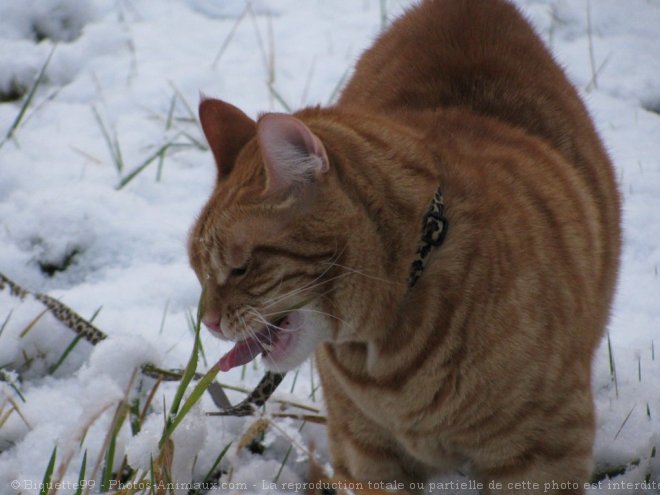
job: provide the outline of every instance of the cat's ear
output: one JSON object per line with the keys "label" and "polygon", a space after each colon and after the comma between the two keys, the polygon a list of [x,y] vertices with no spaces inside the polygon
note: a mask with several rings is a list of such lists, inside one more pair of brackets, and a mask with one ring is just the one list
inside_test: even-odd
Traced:
{"label": "cat's ear", "polygon": [[296,188],[313,182],[319,179],[323,173],[327,172],[329,167],[327,154],[324,146],[320,139],[300,120],[287,114],[271,113],[263,115],[259,120],[257,126],[257,136],[268,179],[267,188],[268,193],[282,194]]}
{"label": "cat's ear", "polygon": [[223,101],[202,96],[199,105],[199,116],[201,125],[215,159],[218,170],[218,178],[222,179],[229,174],[241,149],[256,133],[256,123],[238,108]]}

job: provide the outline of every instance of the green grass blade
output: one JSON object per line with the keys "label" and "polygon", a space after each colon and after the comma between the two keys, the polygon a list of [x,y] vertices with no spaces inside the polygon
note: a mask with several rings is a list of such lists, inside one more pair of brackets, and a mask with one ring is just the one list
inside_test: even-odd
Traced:
{"label": "green grass blade", "polygon": [[174,141],[180,137],[180,133],[170,140],[161,146],[131,172],[126,176],[120,180],[119,184],[116,186],[116,190],[121,190],[141,173],[152,163],[161,156],[164,152],[175,144]]}
{"label": "green grass blade", "polygon": [[165,130],[167,130],[171,129],[176,104],[178,97],[176,93],[174,93],[171,99],[166,121]]}
{"label": "green grass blade", "polygon": [[152,163],[164,153],[172,144],[171,142],[168,142],[163,145],[159,147],[157,151],[151,155],[126,176],[120,180],[119,184],[117,185],[116,190],[121,190],[127,185],[148,167]]}
{"label": "green grass blade", "polygon": [[104,139],[110,151],[113,156],[114,161],[114,149],[112,145],[112,141],[104,122],[100,115],[96,106],[92,105],[92,112],[97,123],[100,129]]}
{"label": "green grass blade", "polygon": [[166,300],[166,301],[165,305],[161,319],[159,330],[159,335],[162,335],[164,329],[165,323],[167,317],[170,300]]}
{"label": "green grass blade", "polygon": [[155,495],[155,487],[156,485],[155,480],[154,467],[153,458],[151,455],[150,460],[150,493],[151,495]]}
{"label": "green grass blade", "polygon": [[21,391],[16,385],[12,383],[10,386],[19,397],[23,403],[26,403],[27,402]]}
{"label": "green grass blade", "polygon": [[193,380],[198,360],[198,351],[199,341],[198,334],[196,334],[192,352],[179,385],[176,392],[172,403],[170,407],[170,415],[177,415],[183,396],[188,385]]}
{"label": "green grass blade", "polygon": [[85,450],[79,474],[78,483],[78,487],[74,495],[82,495],[83,489],[86,485],[86,480],[85,476],[86,472],[87,454],[87,450]]}
{"label": "green grass blade", "polygon": [[80,341],[84,335],[80,334],[75,337],[67,347],[60,357],[57,362],[48,369],[48,373],[52,375],[57,370]]}
{"label": "green grass blade", "polygon": [[619,397],[618,390],[618,381],[616,372],[616,368],[613,354],[610,336],[608,331],[607,338],[608,353],[609,359],[609,363],[611,378],[615,386],[615,394],[618,399],[618,395]]}
{"label": "green grass blade", "polygon": [[37,105],[33,108],[29,115],[26,115],[22,121],[22,125],[26,125],[34,115],[38,113],[40,109],[50,102],[55,99],[63,88],[64,87],[59,87],[54,90]]}
{"label": "green grass blade", "polygon": [[41,486],[40,495],[48,495],[50,484],[51,486],[52,475],[54,471],[55,463],[57,452],[57,447],[55,446],[51,455]]}
{"label": "green grass blade", "polygon": [[294,392],[295,386],[298,378],[299,372],[299,368],[297,368],[294,375],[291,387],[290,392],[292,395]]}
{"label": "green grass blade", "polygon": [[163,177],[163,169],[165,166],[165,156],[167,156],[167,149],[163,149],[158,156],[158,164],[156,167],[156,182],[160,182]]}
{"label": "green grass blade", "polygon": [[184,403],[179,412],[171,421],[166,430],[160,442],[161,448],[165,443],[165,442],[172,434],[177,427],[192,408],[199,400],[206,390],[216,377],[220,370],[219,366],[215,365],[200,379],[189,396]]}
{"label": "green grass blade", "polygon": [[27,401],[18,387],[15,380],[0,366],[0,381],[8,384],[14,391],[19,397],[24,404]]}
{"label": "green grass blade", "polygon": [[[198,357],[200,342],[200,337],[201,321],[204,310],[205,287],[203,288],[198,302],[197,313],[197,321],[194,323],[195,329],[194,343],[190,358],[185,369],[171,405],[169,414],[166,419],[165,426],[159,445],[160,449],[164,446],[166,441],[174,430],[185,414],[183,411],[179,412],[179,408],[186,389],[194,377],[198,362]],[[189,405],[188,410],[193,406]]]}
{"label": "green grass blade", "polygon": [[105,493],[109,492],[110,478],[112,475],[112,465],[114,461],[114,457],[116,446],[116,436],[112,436],[108,449],[106,452],[106,457],[104,467],[102,473],[100,492]]}
{"label": "green grass blade", "polygon": [[115,151],[116,165],[118,172],[120,173],[123,171],[124,167],[123,155],[122,154],[121,149],[117,135],[116,130],[113,130],[113,138],[112,143]]}
{"label": "green grass blade", "polygon": [[42,82],[47,68],[57,47],[56,43],[51,50],[40,70],[20,110],[2,142],[0,142],[0,149],[7,140],[11,139],[22,120],[39,86]]}
{"label": "green grass blade", "polygon": [[235,33],[240,24],[246,16],[250,7],[246,7],[240,15],[236,20],[224,40],[213,61],[211,65],[212,69],[216,69],[219,62],[223,54],[229,45],[234,36]]}
{"label": "green grass blade", "polygon": [[[273,479],[273,483],[277,483],[285,465],[288,459],[294,445],[290,445],[285,455],[278,471],[276,475]],[[303,421],[298,429],[300,433],[305,426],[307,421]]]}
{"label": "green grass blade", "polygon": [[633,412],[636,407],[635,403],[623,421],[615,435],[613,439],[614,440],[616,440],[626,424],[631,416]]}
{"label": "green grass blade", "polygon": [[277,473],[273,479],[273,483],[277,483],[285,465],[294,446],[290,445],[285,455]]}
{"label": "green grass blade", "polygon": [[126,417],[129,407],[123,400],[119,405],[115,414],[113,429],[108,448],[106,452],[104,467],[102,473],[100,492],[105,493],[110,490],[110,479],[113,473],[112,472],[116,448],[116,440],[122,425]]}
{"label": "green grass blade", "polygon": [[129,410],[130,416],[130,422],[132,436],[136,436],[140,432],[141,428],[141,412],[140,401],[137,396],[132,402]]}
{"label": "green grass blade", "polygon": [[293,111],[291,106],[284,99],[280,93],[271,85],[269,85],[268,88],[272,95],[288,113],[292,113]]}
{"label": "green grass blade", "polygon": [[156,182],[160,182],[162,178],[162,173],[164,166],[164,162],[166,154],[166,150],[162,150],[158,158],[157,169],[156,178]]}
{"label": "green grass blade", "polygon": [[166,399],[164,395],[163,396],[163,405],[162,409],[163,413],[163,427],[164,429],[167,428],[168,422],[168,415],[166,412],[167,408],[166,403]]}
{"label": "green grass blade", "polygon": [[[165,125],[165,131],[170,130],[172,123],[177,100],[177,95],[178,94],[174,93],[171,99]],[[166,154],[166,150],[162,150],[159,156],[157,168],[156,181],[160,182],[164,165],[164,162]]]}
{"label": "green grass blade", "polygon": [[655,353],[654,346],[654,342],[652,339],[651,344],[651,350],[652,360],[655,361]]}
{"label": "green grass blade", "polygon": [[201,141],[197,139],[188,133],[182,130],[181,135],[189,140],[192,146],[202,151],[208,151],[209,149],[208,145]]}
{"label": "green grass blade", "polygon": [[213,479],[213,474],[228,451],[232,444],[232,441],[225,446],[216,459],[204,478],[204,484],[210,483]]}
{"label": "green grass blade", "polygon": [[92,315],[90,319],[87,321],[92,324],[100,312],[102,310],[103,306],[99,306]]}
{"label": "green grass blade", "polygon": [[[196,320],[192,315],[190,311],[188,311],[188,320],[189,328],[193,334],[193,338],[195,336],[198,330],[198,324],[199,318]],[[203,345],[200,340],[199,349],[199,354],[201,357],[204,364],[204,367],[208,368],[208,363],[206,358],[205,351]]]}
{"label": "green grass blade", "polygon": [[119,148],[116,132],[113,139],[110,135],[107,128],[96,107],[92,105],[92,110],[95,119],[100,129],[107,146],[113,162],[119,174],[123,169],[123,162]]}
{"label": "green grass blade", "polygon": [[314,403],[315,401],[316,403],[316,391],[318,387],[316,385],[315,387],[314,371],[314,367],[313,358],[310,358],[309,362],[310,364],[310,377],[311,393],[309,397],[311,397]]}
{"label": "green grass blade", "polygon": [[0,336],[1,336],[5,329],[5,328],[10,320],[11,317],[13,312],[13,308],[12,310],[10,310],[1,326],[0,327]]}
{"label": "green grass blade", "polygon": [[185,97],[172,81],[168,81],[169,86],[172,88],[179,100],[183,105],[192,123],[193,121],[199,127],[199,122],[197,118],[196,112],[194,111],[189,103]]}

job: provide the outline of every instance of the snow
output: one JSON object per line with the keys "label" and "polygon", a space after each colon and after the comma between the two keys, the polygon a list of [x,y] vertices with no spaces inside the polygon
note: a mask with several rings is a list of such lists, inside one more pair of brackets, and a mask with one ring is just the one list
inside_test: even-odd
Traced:
{"label": "snow", "polygon": [[[187,316],[195,311],[200,288],[187,263],[185,245],[188,230],[212,187],[215,171],[193,114],[200,92],[228,100],[251,115],[330,102],[350,67],[381,29],[381,1],[254,0],[247,9],[244,0],[187,0],[115,2],[108,0],[35,0],[0,4],[0,143],[17,116],[25,94],[55,47],[43,81],[14,136],[0,146],[0,271],[30,290],[49,293],[88,318],[100,309],[94,323],[111,337],[94,347],[81,341],[52,376],[48,372],[75,336],[48,313],[40,317],[25,337],[20,334],[44,309],[32,296],[22,301],[3,290],[0,296],[0,367],[20,373],[19,388],[25,403],[7,380],[0,381],[0,493],[37,493],[54,445],[58,447],[56,474],[75,483],[85,450],[89,477],[94,465],[103,464],[104,444],[118,404],[124,397],[143,398],[155,381],[138,377],[128,391],[133,372],[146,361],[168,368],[183,368],[194,343]],[[660,277],[660,83],[660,3],[656,0],[517,0],[584,97],[614,161],[624,200],[624,262],[609,331],[611,354],[605,339],[594,362],[594,392],[598,414],[595,457],[598,470],[625,470],[591,489],[588,493],[643,493],[638,489],[617,488],[613,482],[660,481],[660,455],[651,456],[660,444]],[[209,493],[274,493],[271,483],[287,457],[276,484],[304,482],[307,471],[307,450],[314,442],[320,464],[329,462],[324,426],[277,418],[262,440],[262,455],[238,446],[256,418],[219,418],[202,414],[216,408],[206,395],[175,432],[173,475],[178,483],[201,482],[222,449],[233,442],[220,467],[232,472],[233,487],[217,487]],[[125,454],[131,467],[147,472],[162,432],[163,417],[173,399],[176,383],[162,383],[137,437],[125,423],[117,437],[116,469]],[[311,363],[304,363],[296,377],[290,373],[275,397],[323,409]],[[245,388],[254,386],[264,370],[251,365],[221,375],[219,381]],[[203,333],[202,372],[230,348]],[[120,181],[169,143],[169,147],[123,188]],[[384,1],[389,19],[401,12],[410,1]],[[50,277],[39,266],[70,264]],[[229,399],[235,404],[244,394],[228,390]],[[439,481],[466,480],[455,473]],[[74,493],[76,488],[63,488],[57,493]]]}

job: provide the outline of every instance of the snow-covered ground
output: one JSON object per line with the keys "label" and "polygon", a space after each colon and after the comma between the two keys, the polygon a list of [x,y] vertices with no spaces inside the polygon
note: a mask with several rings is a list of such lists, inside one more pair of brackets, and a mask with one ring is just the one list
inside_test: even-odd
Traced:
{"label": "snow-covered ground", "polygon": [[[394,0],[253,0],[248,10],[243,0],[206,1],[202,0],[26,0],[0,3],[0,271],[27,288],[53,295],[88,318],[101,308],[94,322],[111,337],[95,347],[81,342],[54,373],[48,372],[75,336],[49,315],[42,316],[24,337],[20,335],[43,310],[41,303],[0,291],[0,367],[20,372],[20,383],[0,382],[0,493],[37,493],[54,445],[58,447],[54,478],[75,483],[86,450],[88,478],[99,478],[117,404],[124,399],[134,367],[149,361],[171,369],[185,366],[194,343],[187,316],[195,307],[200,290],[184,253],[187,231],[212,187],[215,170],[194,117],[199,92],[226,99],[253,116],[262,111],[279,111],[330,102],[359,54],[381,29],[383,5],[390,20],[410,2]],[[612,474],[589,493],[644,493],[639,487],[623,488],[613,482],[660,481],[660,389],[660,248],[660,0],[518,0],[584,96],[615,163],[624,199],[624,247],[623,268],[607,341],[600,347],[595,364],[594,391],[598,408],[597,471]],[[239,492],[265,493],[275,477],[280,483],[304,481],[307,471],[307,450],[313,439],[321,463],[328,462],[324,426],[277,418],[265,434],[262,454],[238,448],[238,440],[256,419],[206,417],[202,413],[216,409],[207,395],[175,433],[175,481],[201,481],[225,445],[234,442],[222,462]],[[176,384],[162,384],[137,437],[126,422],[118,434],[114,469],[118,469],[125,454],[131,467],[147,469],[162,431],[163,411],[171,403]],[[306,362],[295,377],[291,372],[275,397],[323,408],[312,366]],[[220,376],[219,381],[250,388],[263,372],[252,365]],[[9,139],[5,140],[26,96],[52,51],[52,56],[29,107]],[[227,347],[203,334],[206,369]],[[135,380],[129,396],[143,398],[155,382]],[[142,171],[121,187],[134,170],[146,163]],[[227,392],[234,403],[244,395]],[[75,493],[73,486],[57,493]],[[7,371],[5,381],[18,375]]]}

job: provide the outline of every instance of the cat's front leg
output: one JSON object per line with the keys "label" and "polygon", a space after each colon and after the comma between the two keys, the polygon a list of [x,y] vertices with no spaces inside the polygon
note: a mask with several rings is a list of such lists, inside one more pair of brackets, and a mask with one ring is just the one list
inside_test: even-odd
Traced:
{"label": "cat's front leg", "polygon": [[[412,492],[409,488],[423,482],[426,474],[424,467],[405,453],[389,431],[366,417],[341,389],[340,385],[335,381],[323,360],[317,360],[322,383],[327,411],[329,445],[332,463],[335,473],[335,478],[375,483],[379,482],[404,484],[406,490]],[[381,414],[388,414],[385,410]]]}

